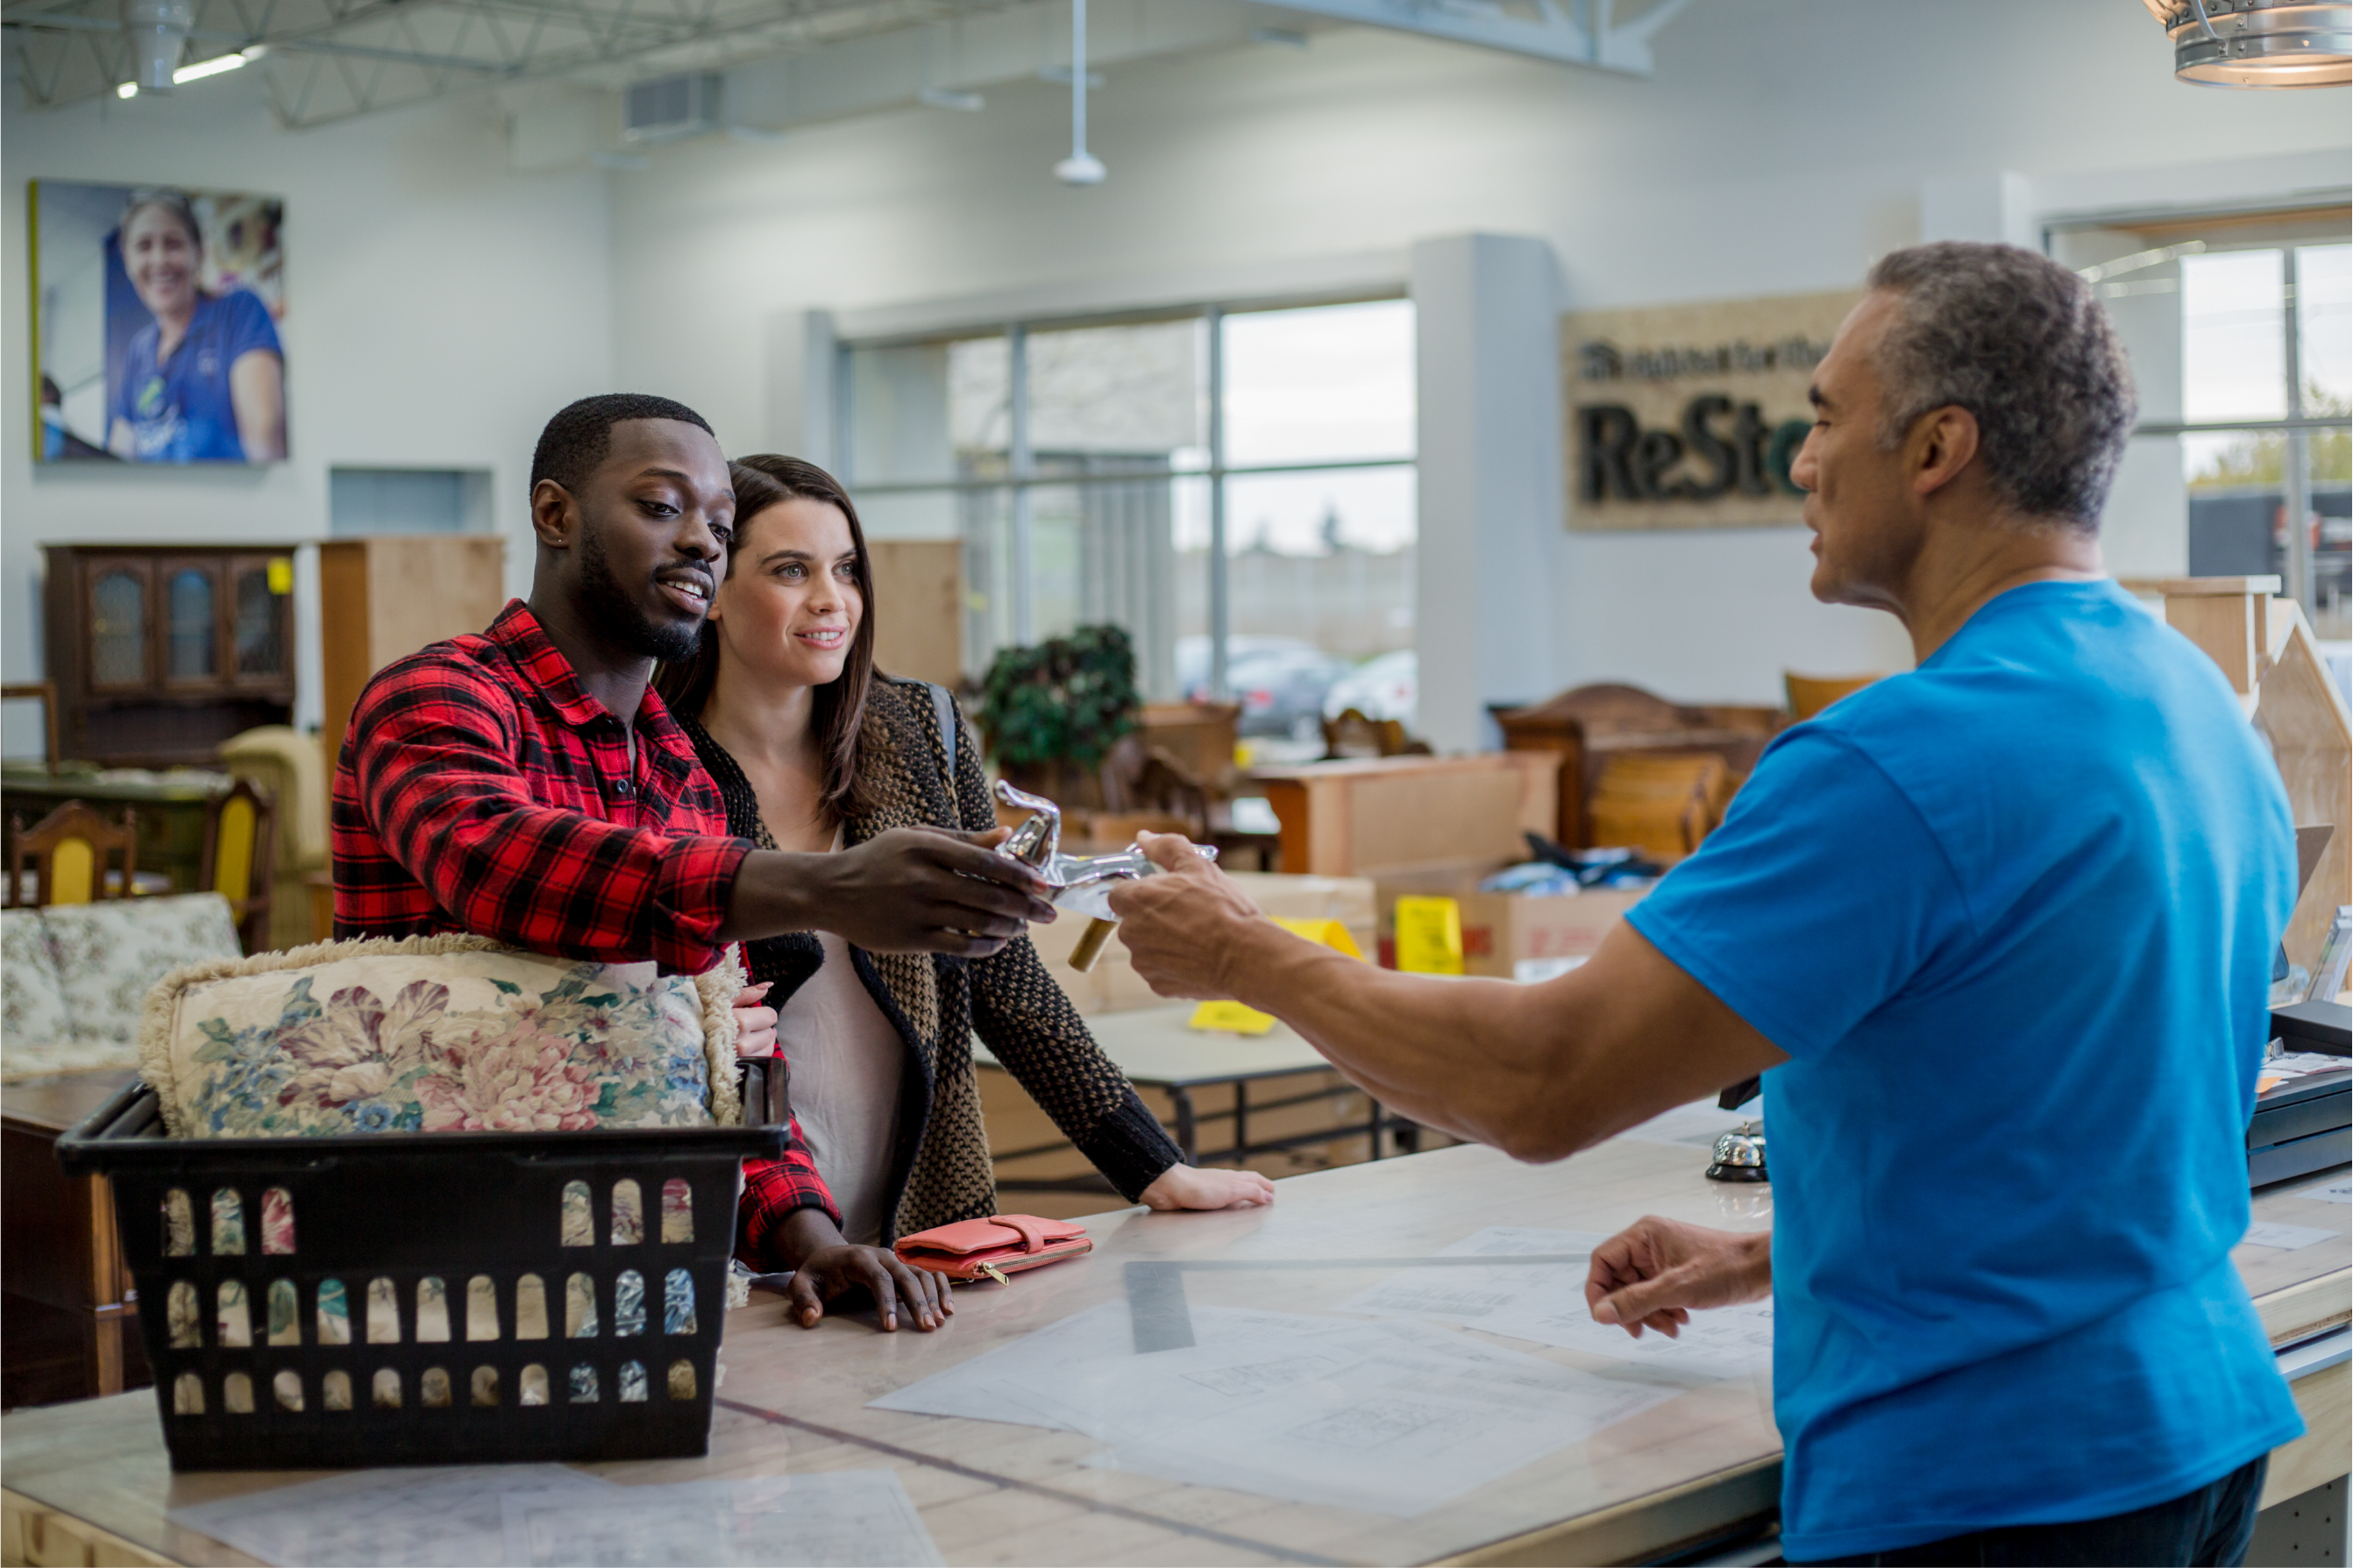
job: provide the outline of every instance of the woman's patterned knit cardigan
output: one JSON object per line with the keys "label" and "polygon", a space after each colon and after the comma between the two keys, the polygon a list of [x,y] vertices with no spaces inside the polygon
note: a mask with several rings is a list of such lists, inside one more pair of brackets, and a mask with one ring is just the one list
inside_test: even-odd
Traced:
{"label": "woman's patterned knit cardigan", "polygon": [[[1071,1140],[1130,1202],[1182,1155],[1117,1067],[1104,1056],[1025,933],[986,960],[849,951],[860,978],[908,1048],[882,1245],[906,1234],[996,1212],[994,1182],[970,1044],[973,1031]],[[956,745],[953,797],[946,786],[946,753],[930,687],[878,674],[871,688],[860,754],[871,810],[844,823],[845,845],[862,843],[892,827],[923,825],[984,831],[997,825],[986,778],[968,729]],[[825,961],[816,935],[805,931],[744,944],[751,982],[774,982],[765,1002],[779,1010]],[[731,833],[773,848],[752,789],[737,763],[693,719],[681,721],[724,799]]]}

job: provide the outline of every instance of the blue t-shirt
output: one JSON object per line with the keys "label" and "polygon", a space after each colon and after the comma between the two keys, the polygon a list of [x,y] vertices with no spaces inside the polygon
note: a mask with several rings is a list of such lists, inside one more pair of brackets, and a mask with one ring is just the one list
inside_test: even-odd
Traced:
{"label": "blue t-shirt", "polygon": [[133,335],[127,351],[122,379],[116,388],[111,417],[130,424],[136,462],[248,461],[237,426],[229,384],[229,369],[243,353],[259,349],[283,357],[280,342],[266,305],[249,290],[237,289],[199,300],[185,336],[161,367],[157,364],[161,328],[152,321]]}
{"label": "blue t-shirt", "polygon": [[1647,939],[1792,1058],[1765,1077],[1774,1203],[1775,1397],[1785,1449],[1783,1536],[1792,1560],[1870,1553],[1997,1526],[2094,1519],[2160,1502],[2204,1485],[2300,1433],[2302,1424],[2230,1254],[2250,1219],[2244,1138],[2265,1037],[2269,964],[2295,898],[2293,828],[2282,783],[2217,667],[2113,584],[2045,582],[1998,595],[1915,672],[1877,682],[1776,739],[1715,835],[1628,916]]}

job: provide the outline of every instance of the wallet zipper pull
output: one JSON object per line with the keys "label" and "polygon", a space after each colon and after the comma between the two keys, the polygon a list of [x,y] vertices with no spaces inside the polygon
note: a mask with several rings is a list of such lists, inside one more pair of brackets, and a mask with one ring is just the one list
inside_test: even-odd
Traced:
{"label": "wallet zipper pull", "polygon": [[984,1261],[976,1265],[979,1269],[989,1278],[1001,1285],[1008,1283],[1007,1275],[991,1264]]}

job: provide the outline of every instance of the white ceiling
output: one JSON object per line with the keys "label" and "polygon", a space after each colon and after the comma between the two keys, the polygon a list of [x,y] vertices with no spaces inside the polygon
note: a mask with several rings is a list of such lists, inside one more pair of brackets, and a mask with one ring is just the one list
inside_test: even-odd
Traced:
{"label": "white ceiling", "polygon": [[[186,64],[261,46],[273,110],[289,129],[318,125],[457,92],[551,79],[606,89],[681,72],[722,70],[757,60],[800,57],[892,34],[946,34],[940,50],[924,42],[921,53],[948,57],[934,89],[961,87],[953,66],[958,28],[999,20],[1011,10],[1055,13],[1035,28],[1039,70],[1068,60],[1067,5],[1042,7],[1024,0],[195,0]],[[1354,22],[1611,70],[1649,73],[1648,38],[1688,0],[1298,0],[1263,6],[1187,0],[1205,10],[1244,12],[1261,40],[1301,42],[1315,28]],[[0,0],[0,9],[26,104],[38,108],[68,104],[106,94],[132,75],[120,0]],[[1145,0],[1094,0],[1103,31],[1152,32]]]}

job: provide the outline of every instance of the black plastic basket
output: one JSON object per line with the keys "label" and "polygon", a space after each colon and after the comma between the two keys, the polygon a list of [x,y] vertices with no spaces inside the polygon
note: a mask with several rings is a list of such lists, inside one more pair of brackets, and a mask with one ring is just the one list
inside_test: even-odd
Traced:
{"label": "black plastic basket", "polygon": [[[580,1461],[702,1455],[706,1450],[743,1160],[781,1152],[786,1132],[780,1125],[516,1133],[359,1134],[295,1139],[166,1138],[153,1091],[133,1083],[57,1143],[67,1173],[109,1176],[172,1463],[175,1469],[321,1468],[497,1461]],[[593,1227],[588,1245],[565,1245],[565,1206],[585,1195]],[[264,1210],[291,1215],[292,1250],[269,1251]],[[638,1225],[616,1226],[616,1186],[636,1183]],[[745,1104],[772,1104],[755,1066]],[[241,1292],[247,1333],[237,1335],[233,1302]],[[535,1282],[541,1324],[525,1321]],[[575,1291],[593,1313],[566,1313]],[[174,1247],[174,1210],[188,1221]],[[342,1337],[330,1306],[342,1295]],[[635,1275],[637,1311],[625,1298]]]}

